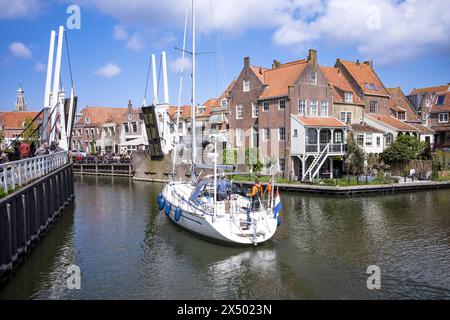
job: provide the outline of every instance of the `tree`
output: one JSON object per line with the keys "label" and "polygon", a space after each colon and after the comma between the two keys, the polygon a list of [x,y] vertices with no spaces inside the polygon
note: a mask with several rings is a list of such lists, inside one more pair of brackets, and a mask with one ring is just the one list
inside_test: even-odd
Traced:
{"label": "tree", "polygon": [[410,160],[426,159],[428,156],[426,152],[427,146],[425,142],[421,141],[415,137],[408,135],[399,135],[394,143],[387,147],[381,155],[382,160],[386,163],[396,168],[401,168],[405,167]]}
{"label": "tree", "polygon": [[36,127],[36,122],[33,122],[31,118],[27,117],[24,122],[23,129],[24,127],[24,130],[22,134],[22,138],[27,141],[32,142],[36,142],[38,139],[38,130],[36,130],[37,126]]}
{"label": "tree", "polygon": [[345,164],[347,168],[347,172],[353,175],[357,175],[362,173],[364,169],[364,163],[366,159],[366,154],[362,147],[358,144],[355,138],[354,132],[350,132],[347,136],[347,154],[345,158]]}

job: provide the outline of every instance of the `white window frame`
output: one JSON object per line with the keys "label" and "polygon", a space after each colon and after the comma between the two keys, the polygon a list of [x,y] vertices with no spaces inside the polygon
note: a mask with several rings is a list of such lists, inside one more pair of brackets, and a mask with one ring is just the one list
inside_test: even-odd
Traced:
{"label": "white window frame", "polygon": [[[285,110],[286,106],[286,99],[279,99],[278,102],[278,110]],[[284,108],[281,108],[281,101],[284,101]]]}
{"label": "white window frame", "polygon": [[344,100],[345,102],[349,102],[352,103],[353,101],[353,93],[349,92],[345,92],[344,95]]}
{"label": "white window frame", "polygon": [[[286,162],[284,158],[279,158],[278,165],[279,170],[280,172],[284,172],[285,170]],[[281,166],[282,168],[281,164],[283,161],[283,170],[282,170]]]}
{"label": "white window frame", "polygon": [[[320,116],[328,116],[329,111],[328,110],[328,101],[321,101],[320,110]],[[324,115],[323,113],[323,108],[327,108],[325,109],[326,111]]]}
{"label": "white window frame", "polygon": [[236,146],[241,147],[239,146],[243,146],[244,138],[243,129],[241,128],[236,128]]}
{"label": "white window frame", "polygon": [[[310,115],[313,116],[317,116],[318,114],[318,100],[314,99],[313,98],[310,102]],[[314,109],[314,113],[313,111]]]}
{"label": "white window frame", "polygon": [[263,140],[264,142],[268,142],[270,139],[270,128],[263,128]]}
{"label": "white window frame", "polygon": [[381,146],[381,138],[382,137],[378,136],[376,138],[376,146]]}
{"label": "white window frame", "polygon": [[[278,129],[278,140],[281,141],[286,141],[286,131],[285,127],[281,127],[279,128]],[[282,138],[282,128],[284,131],[284,139],[280,139]]]}
{"label": "white window frame", "polygon": [[340,121],[344,123],[351,123],[353,118],[353,115],[351,111],[341,111],[340,114]]}
{"label": "white window frame", "polygon": [[223,108],[228,107],[228,99],[222,99],[221,102],[221,107]]}
{"label": "white window frame", "polygon": [[244,79],[243,82],[243,92],[249,92],[250,90],[250,80],[248,79]]}
{"label": "white window frame", "polygon": [[[363,133],[359,133],[356,135],[356,139],[357,145],[362,146],[366,145],[365,144],[365,135]],[[362,141],[360,144],[360,140],[359,140],[362,136]]]}
{"label": "white window frame", "polygon": [[365,145],[368,146],[372,146],[373,144],[373,134],[371,133],[366,133],[365,136]]}
{"label": "white window frame", "polygon": [[[375,101],[373,100],[369,102],[369,113],[374,113],[378,113],[378,101]],[[375,110],[376,111],[372,112],[372,103],[374,103],[375,109]]]}
{"label": "white window frame", "polygon": [[[400,120],[406,120],[406,112],[404,111],[398,111],[397,114],[397,118]],[[404,117],[402,117],[401,119],[400,114],[404,115]]]}
{"label": "white window frame", "polygon": [[298,137],[298,129],[294,129],[293,132],[293,136],[294,138]]}
{"label": "white window frame", "polygon": [[243,119],[243,105],[236,105],[236,119]]}
{"label": "white window frame", "polygon": [[318,73],[313,71],[310,74],[310,83],[314,85],[317,85],[318,79],[317,80],[318,76]]}
{"label": "white window frame", "polygon": [[[449,113],[439,113],[438,116],[438,123],[448,123],[449,121]],[[442,119],[441,117],[442,115]],[[447,119],[444,119],[445,118]]]}
{"label": "white window frame", "polygon": [[254,137],[256,133],[258,140],[259,140],[259,132],[257,127],[256,129],[253,125],[251,128],[251,147],[254,148],[258,148],[258,145],[257,145]]}
{"label": "white window frame", "polygon": [[264,101],[262,104],[262,111],[265,112],[269,112],[270,110],[270,105],[269,101]]}
{"label": "white window frame", "polygon": [[259,108],[258,104],[256,104],[252,102],[252,118],[258,118],[259,116]]}
{"label": "white window frame", "polygon": [[307,112],[307,100],[305,99],[299,99],[299,115],[301,115],[306,116]]}
{"label": "white window frame", "polygon": [[[393,134],[391,133],[387,133],[385,138],[385,142],[386,146],[388,146],[392,144],[394,142],[395,138]],[[388,137],[391,137],[391,141],[388,141]]]}

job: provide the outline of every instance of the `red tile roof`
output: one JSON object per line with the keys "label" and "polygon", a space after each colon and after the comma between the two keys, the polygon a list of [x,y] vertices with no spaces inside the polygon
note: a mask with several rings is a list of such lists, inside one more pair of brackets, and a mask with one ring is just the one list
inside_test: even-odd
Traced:
{"label": "red tile roof", "polygon": [[346,125],[335,118],[333,117],[307,117],[296,115],[291,115],[301,122],[304,126],[319,127],[337,127],[341,128],[346,127]]}
{"label": "red tile roof", "polygon": [[[128,112],[127,108],[98,107],[97,107],[87,106],[81,112],[82,116],[79,122],[80,124],[93,125],[102,125],[105,123],[113,122],[116,123],[121,123],[124,115]],[[89,122],[86,122],[86,118],[89,118]]]}
{"label": "red tile roof", "polygon": [[415,132],[419,130],[418,129],[394,117],[385,115],[368,114],[365,116],[374,120],[390,126],[400,131],[411,131]]}
{"label": "red tile roof", "polygon": [[414,95],[426,93],[433,93],[446,92],[450,86],[448,83],[447,85],[443,85],[430,87],[414,89],[413,90],[410,94],[410,95]]}
{"label": "red tile roof", "polygon": [[[250,68],[255,74],[262,83],[264,83],[264,73],[269,69],[257,66],[250,66]],[[230,89],[231,91],[231,88]]]}
{"label": "red tile roof", "polygon": [[389,93],[391,97],[390,102],[390,108],[396,111],[404,111],[406,114],[406,120],[409,121],[420,121],[420,119],[418,115],[414,110],[412,106],[409,101],[403,93],[401,89],[399,87],[395,88],[386,88]]}
{"label": "red tile roof", "polygon": [[352,131],[353,130],[357,132],[378,133],[382,133],[384,132],[380,130],[366,124],[351,124]]}
{"label": "red tile roof", "polygon": [[444,93],[444,100],[442,105],[437,105],[437,100],[439,96],[442,96],[442,94],[436,94],[436,98],[435,96],[434,99],[433,104],[430,111],[432,113],[446,112],[450,112],[450,91]]}
{"label": "red tile roof", "polygon": [[410,123],[408,124],[416,128],[419,132],[419,133],[424,134],[434,134],[435,131],[432,129],[421,124],[417,123]]}
{"label": "red tile roof", "polygon": [[[362,63],[346,61],[340,60],[341,64],[344,66],[354,79],[365,94],[388,96],[389,95],[383,84],[376,74],[372,67],[366,63]],[[374,84],[380,90],[376,90],[367,86],[367,84]]]}
{"label": "red tile roof", "polygon": [[327,67],[321,66],[320,68],[328,82],[333,86],[334,90],[333,98],[334,102],[345,102],[345,93],[352,93],[353,97],[353,104],[361,104],[362,102],[360,98],[356,94],[353,88],[348,81],[342,74],[339,68],[331,67]]}
{"label": "red tile roof", "polygon": [[284,96],[288,95],[288,90],[289,86],[293,86],[298,79],[305,68],[307,64],[307,60],[304,59],[282,64],[278,67],[274,69],[267,69],[264,73],[264,83],[267,87],[266,88],[261,95],[261,99]]}
{"label": "red tile roof", "polygon": [[[13,111],[9,112],[0,112],[3,129],[23,129],[23,124],[27,119],[31,120],[35,118],[38,114],[38,112],[26,111]],[[42,114],[40,117],[41,117],[42,120]]]}

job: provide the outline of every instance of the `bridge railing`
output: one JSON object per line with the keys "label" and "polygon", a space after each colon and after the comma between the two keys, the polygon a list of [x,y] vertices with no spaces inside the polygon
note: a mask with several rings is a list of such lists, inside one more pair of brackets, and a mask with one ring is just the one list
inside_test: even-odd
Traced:
{"label": "bridge railing", "polygon": [[7,194],[18,187],[25,185],[31,181],[41,177],[63,166],[68,163],[68,155],[66,151],[59,151],[51,154],[29,158],[11,162],[0,164],[0,188],[3,188],[4,194]]}

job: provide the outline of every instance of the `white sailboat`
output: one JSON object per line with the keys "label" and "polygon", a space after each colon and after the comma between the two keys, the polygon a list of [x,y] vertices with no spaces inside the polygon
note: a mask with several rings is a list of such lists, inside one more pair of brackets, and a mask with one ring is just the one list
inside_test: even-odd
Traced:
{"label": "white sailboat", "polygon": [[[217,164],[217,138],[214,142],[215,152],[209,155],[213,158],[213,165],[196,165],[196,129],[195,121],[196,61],[195,32],[195,0],[192,0],[192,113],[192,123],[191,127],[192,137],[191,181],[171,181],[166,183],[157,200],[159,208],[179,227],[212,240],[238,245],[255,245],[260,244],[272,238],[280,222],[278,208],[274,200],[274,185],[272,181],[272,190],[265,200],[258,198],[258,206],[252,205],[252,200],[241,190],[236,185],[232,187],[226,200],[218,202],[217,195],[218,169],[227,169],[229,167]],[[213,175],[204,177],[197,177],[195,168],[208,168],[213,170]]]}

